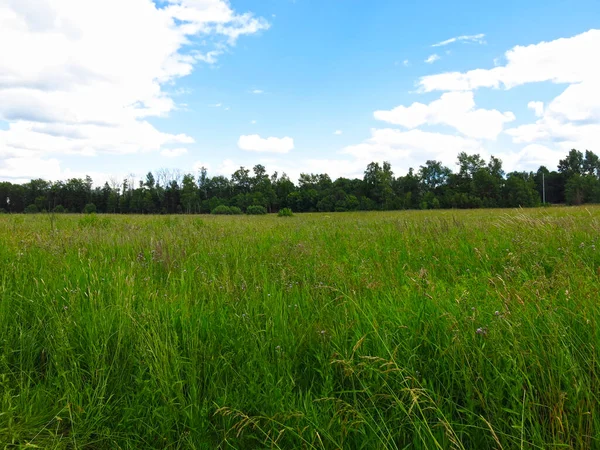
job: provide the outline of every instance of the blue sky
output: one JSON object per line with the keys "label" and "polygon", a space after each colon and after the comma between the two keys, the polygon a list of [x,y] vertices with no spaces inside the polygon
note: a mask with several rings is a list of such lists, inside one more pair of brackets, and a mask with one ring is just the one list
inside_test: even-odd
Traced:
{"label": "blue sky", "polygon": [[195,173],[202,164],[212,173],[229,175],[238,167],[263,163],[269,171],[287,172],[294,180],[300,172],[326,172],[334,176],[360,176],[367,162],[389,160],[398,175],[433,158],[452,166],[459,151],[499,156],[508,170],[535,170],[541,163],[553,168],[571,146],[600,152],[600,64],[593,50],[600,47],[600,4],[596,1],[458,2],[431,1],[419,2],[336,0],[170,0],[166,1],[132,0],[125,5],[117,0],[0,0],[0,41],[14,44],[0,46],[0,179],[22,181],[34,177],[57,179],[90,174],[99,182],[167,167]]}

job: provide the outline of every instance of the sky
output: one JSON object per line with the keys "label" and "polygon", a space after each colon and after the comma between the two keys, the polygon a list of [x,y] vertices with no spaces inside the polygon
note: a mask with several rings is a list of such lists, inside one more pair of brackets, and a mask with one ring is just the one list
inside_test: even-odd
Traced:
{"label": "sky", "polygon": [[175,169],[194,174],[204,166],[210,175],[230,175],[241,166],[264,165],[269,172],[287,173],[294,182],[302,172],[361,178],[367,163],[389,161],[398,176],[431,160],[439,160],[454,169],[459,151],[501,158],[506,171],[555,167],[571,148],[600,152],[600,8],[599,0],[507,0],[500,2],[424,0],[417,2],[381,0],[0,0],[0,181],[25,182],[36,177],[54,181],[90,174],[97,185],[162,169]]}

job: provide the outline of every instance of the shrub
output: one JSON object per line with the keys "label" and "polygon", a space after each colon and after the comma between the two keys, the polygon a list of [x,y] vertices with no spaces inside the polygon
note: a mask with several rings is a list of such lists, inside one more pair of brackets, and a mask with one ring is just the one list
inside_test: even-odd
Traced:
{"label": "shrub", "polygon": [[280,217],[289,217],[293,216],[293,211],[289,208],[281,208],[283,209],[279,210],[278,215]]}
{"label": "shrub", "polygon": [[97,211],[96,205],[93,203],[89,203],[87,204],[86,204],[83,210],[83,213],[88,214],[96,213]]}
{"label": "shrub", "polygon": [[66,211],[66,209],[61,205],[57,205],[53,210],[53,212],[58,213],[65,213]]}
{"label": "shrub", "polygon": [[211,211],[211,214],[226,215],[228,215],[232,214],[231,208],[225,205],[220,205],[216,207]]}
{"label": "shrub", "polygon": [[247,208],[246,213],[250,215],[262,215],[267,214],[267,211],[265,207],[261,205],[252,205]]}
{"label": "shrub", "polygon": [[230,209],[232,215],[238,215],[242,214],[242,210],[240,208],[235,206],[231,206]]}
{"label": "shrub", "polygon": [[5,214],[7,213],[6,209],[2,208],[0,208],[0,214]]}
{"label": "shrub", "polygon": [[39,212],[39,211],[38,207],[34,204],[31,204],[24,209],[24,213],[29,214],[35,214]]}

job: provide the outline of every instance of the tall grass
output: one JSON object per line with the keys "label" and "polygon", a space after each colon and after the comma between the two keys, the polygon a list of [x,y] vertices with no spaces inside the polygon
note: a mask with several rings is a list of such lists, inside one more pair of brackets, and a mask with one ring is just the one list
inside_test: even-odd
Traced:
{"label": "tall grass", "polygon": [[284,220],[275,217],[91,216],[0,216],[0,442],[11,448],[286,448],[497,449],[600,448],[599,322],[600,208],[457,212],[453,211],[300,215]]}

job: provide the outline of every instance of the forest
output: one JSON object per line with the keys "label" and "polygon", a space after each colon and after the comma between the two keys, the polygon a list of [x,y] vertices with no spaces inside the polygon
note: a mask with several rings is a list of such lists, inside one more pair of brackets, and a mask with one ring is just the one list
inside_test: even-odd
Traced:
{"label": "forest", "polygon": [[444,209],[456,208],[461,209],[512,207],[531,207],[547,204],[581,205],[587,203],[600,203],[600,158],[593,152],[573,149],[559,163],[557,169],[551,171],[542,165],[536,172],[505,172],[501,160],[492,156],[487,162],[478,154],[460,153],[457,158],[458,171],[454,172],[439,161],[429,160],[417,170],[411,168],[406,175],[396,177],[389,162],[372,162],[366,168],[362,179],[339,178],[333,181],[328,174],[302,174],[295,184],[286,174],[269,174],[263,165],[257,164],[251,170],[241,166],[230,178],[221,175],[210,177],[204,167],[195,175],[177,170],[161,169],[147,175],[136,183],[133,177],[95,187],[91,177],[52,182],[38,178],[24,184],[0,182],[0,213],[30,213],[45,212],[145,214],[190,214],[218,212],[257,213],[276,212],[286,207],[296,212],[335,212],[367,210]]}

